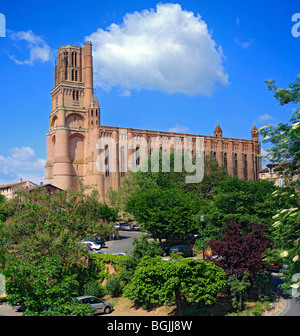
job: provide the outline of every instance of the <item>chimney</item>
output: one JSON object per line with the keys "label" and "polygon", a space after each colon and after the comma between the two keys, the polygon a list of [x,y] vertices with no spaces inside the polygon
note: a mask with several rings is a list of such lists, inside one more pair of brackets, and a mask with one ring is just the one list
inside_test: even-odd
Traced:
{"label": "chimney", "polygon": [[40,182],[40,186],[43,186],[43,182]]}
{"label": "chimney", "polygon": [[20,179],[20,183],[24,182],[23,181],[21,177]]}

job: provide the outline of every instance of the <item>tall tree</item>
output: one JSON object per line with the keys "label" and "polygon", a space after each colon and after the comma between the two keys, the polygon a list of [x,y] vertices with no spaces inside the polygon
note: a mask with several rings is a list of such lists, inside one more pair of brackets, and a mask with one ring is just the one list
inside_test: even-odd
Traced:
{"label": "tall tree", "polygon": [[263,228],[263,226],[258,224],[250,223],[245,227],[238,223],[232,221],[223,235],[217,240],[212,240],[209,244],[212,251],[212,255],[215,256],[215,263],[217,265],[225,270],[227,276],[235,275],[239,279],[241,279],[247,270],[252,280],[258,272],[266,267],[264,260],[266,250],[270,243],[267,230]]}
{"label": "tall tree", "polygon": [[225,287],[226,283],[224,271],[213,263],[207,263],[199,259],[186,259],[180,256],[176,257],[170,261],[163,260],[159,257],[155,258],[143,258],[137,267],[131,282],[125,289],[124,294],[129,298],[134,300],[139,303],[147,303],[153,305],[162,305],[169,302],[176,302],[178,315],[182,315],[182,303],[184,299],[188,302],[202,302],[208,306],[216,302],[216,294]]}
{"label": "tall tree", "polygon": [[[300,108],[296,108],[293,113],[289,123],[281,123],[276,126],[271,125],[269,126],[264,126],[258,131],[263,137],[262,141],[270,143],[272,147],[268,149],[266,157],[272,162],[280,163],[279,169],[284,175],[286,180],[286,184],[300,189],[300,112]],[[300,101],[300,75],[299,75],[295,82],[290,84],[287,89],[278,88],[274,80],[267,80],[266,82],[268,89],[274,93],[274,96],[281,106],[292,103],[297,105]]]}

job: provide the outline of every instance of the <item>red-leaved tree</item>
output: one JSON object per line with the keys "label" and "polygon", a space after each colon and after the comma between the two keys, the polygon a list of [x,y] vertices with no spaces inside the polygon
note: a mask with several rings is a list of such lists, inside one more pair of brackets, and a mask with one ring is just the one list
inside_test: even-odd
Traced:
{"label": "red-leaved tree", "polygon": [[257,273],[259,271],[265,268],[266,266],[263,260],[263,255],[270,243],[267,230],[261,225],[254,223],[249,223],[245,228],[245,224],[241,224],[232,221],[228,223],[227,229],[218,240],[212,240],[209,244],[212,251],[212,259],[217,265],[225,270],[227,276],[236,275],[240,280],[246,270],[248,271],[251,279],[253,279]]}

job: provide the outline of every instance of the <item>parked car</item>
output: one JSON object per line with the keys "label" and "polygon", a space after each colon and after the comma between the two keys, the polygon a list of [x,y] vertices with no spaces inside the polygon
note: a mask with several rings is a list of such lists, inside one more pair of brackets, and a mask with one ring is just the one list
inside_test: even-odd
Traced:
{"label": "parked car", "polygon": [[108,302],[98,298],[94,296],[79,296],[81,297],[76,297],[77,300],[85,304],[90,304],[96,310],[96,314],[99,313],[103,313],[108,314],[112,311],[113,307],[111,303]]}
{"label": "parked car", "polygon": [[167,245],[162,245],[164,246],[161,246],[162,251],[162,255],[163,257],[168,256],[169,256],[170,252],[170,250],[171,246]]}
{"label": "parked car", "polygon": [[126,225],[128,224],[124,222],[123,223],[119,223],[120,225],[119,231],[120,230],[124,230]]}
{"label": "parked car", "polygon": [[279,273],[283,267],[283,265],[278,262],[272,262],[274,263],[270,263],[267,268],[269,268],[267,269],[271,272],[275,272]]}
{"label": "parked car", "polygon": [[115,222],[114,227],[116,230],[120,230],[120,223],[116,223]]}
{"label": "parked car", "polygon": [[99,250],[92,250],[94,251],[90,251],[89,254],[108,254],[106,252]]}
{"label": "parked car", "polygon": [[170,256],[173,253],[182,253],[184,257],[192,257],[193,255],[193,251],[190,246],[186,245],[179,245],[175,246],[172,246],[170,249]]}
{"label": "parked car", "polygon": [[88,237],[83,239],[82,242],[91,242],[101,246],[102,247],[106,246],[105,245],[105,240],[100,236],[96,236],[94,237]]}
{"label": "parked car", "polygon": [[136,231],[140,231],[140,225],[135,224],[133,225],[132,226],[132,230]]}
{"label": "parked car", "polygon": [[187,239],[196,239],[200,238],[200,234],[198,233],[188,233],[186,236]]}
{"label": "parked car", "polygon": [[126,256],[126,254],[122,252],[117,252],[119,253],[112,253],[112,255],[122,256]]}
{"label": "parked car", "polygon": [[128,224],[127,223],[124,227],[124,230],[127,231],[132,231],[132,225]]}
{"label": "parked car", "polygon": [[82,240],[81,243],[81,245],[85,247],[86,246],[89,250],[94,251],[99,250],[101,249],[101,245],[95,243],[91,241],[86,240]]}

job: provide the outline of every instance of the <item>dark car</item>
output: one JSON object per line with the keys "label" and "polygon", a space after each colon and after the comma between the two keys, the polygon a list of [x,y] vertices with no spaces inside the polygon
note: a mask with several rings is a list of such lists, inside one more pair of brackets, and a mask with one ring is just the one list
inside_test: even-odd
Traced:
{"label": "dark car", "polygon": [[172,246],[170,249],[170,256],[173,253],[182,253],[184,257],[192,257],[193,255],[193,251],[191,247],[187,245],[179,245],[175,246]]}
{"label": "dark car", "polygon": [[170,252],[170,250],[171,246],[167,245],[162,245],[164,246],[161,246],[162,251],[162,255],[163,257],[168,256],[169,256]]}
{"label": "dark car", "polygon": [[120,223],[119,224],[119,230],[125,230],[125,226],[128,224],[124,222]]}
{"label": "dark car", "polygon": [[283,267],[283,265],[281,263],[277,262],[272,262],[274,263],[270,263],[267,268],[269,268],[267,269],[271,272],[275,272],[279,273]]}
{"label": "dark car", "polygon": [[140,225],[135,224],[132,226],[132,230],[136,231],[140,231]]}

